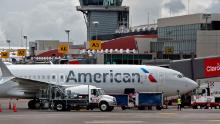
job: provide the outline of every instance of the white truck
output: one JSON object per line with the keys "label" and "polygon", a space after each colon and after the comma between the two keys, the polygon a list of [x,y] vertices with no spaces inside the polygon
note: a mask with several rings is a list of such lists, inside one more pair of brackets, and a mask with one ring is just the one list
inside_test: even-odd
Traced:
{"label": "white truck", "polygon": [[90,85],[77,85],[79,86],[70,87],[66,86],[68,87],[50,86],[46,91],[46,96],[44,92],[44,97],[41,97],[39,98],[41,106],[43,106],[47,105],[52,109],[54,109],[58,111],[63,111],[78,110],[82,108],[86,108],[87,110],[91,109],[92,111],[94,108],[98,108],[102,111],[112,111],[116,105],[116,98],[112,96],[106,95],[105,94],[103,90],[103,89]]}
{"label": "white truck", "polygon": [[199,88],[195,90],[195,94],[193,96],[192,94],[191,104],[194,110],[195,109],[203,108],[207,109],[211,107],[211,108],[220,109],[220,82],[210,82],[205,84],[204,84],[199,87]]}

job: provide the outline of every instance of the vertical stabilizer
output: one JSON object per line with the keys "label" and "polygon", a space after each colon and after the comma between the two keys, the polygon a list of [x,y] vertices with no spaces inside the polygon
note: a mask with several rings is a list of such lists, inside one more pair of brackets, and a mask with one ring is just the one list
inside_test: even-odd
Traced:
{"label": "vertical stabilizer", "polygon": [[0,66],[2,73],[2,77],[12,77],[13,75],[11,72],[7,67],[2,61],[0,58]]}

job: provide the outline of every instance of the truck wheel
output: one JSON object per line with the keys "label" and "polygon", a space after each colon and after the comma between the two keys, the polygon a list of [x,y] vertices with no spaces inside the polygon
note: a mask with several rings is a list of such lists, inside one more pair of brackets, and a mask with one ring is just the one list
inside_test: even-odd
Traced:
{"label": "truck wheel", "polygon": [[138,110],[145,110],[145,106],[138,106]]}
{"label": "truck wheel", "polygon": [[56,103],[56,110],[59,111],[63,111],[64,109],[64,105],[62,103],[58,103],[57,105]]}
{"label": "truck wheel", "polygon": [[101,102],[99,106],[100,110],[105,112],[109,110],[109,106],[108,103],[104,102]]}
{"label": "truck wheel", "polygon": [[126,106],[121,106],[122,111],[123,110],[126,110]]}
{"label": "truck wheel", "polygon": [[114,110],[114,107],[112,106],[110,107],[109,107],[108,111],[110,112]]}
{"label": "truck wheel", "polygon": [[35,109],[40,109],[41,108],[41,104],[38,102],[36,102],[35,105]]}
{"label": "truck wheel", "polygon": [[163,108],[160,106],[156,106],[157,111],[158,110],[161,110]]}
{"label": "truck wheel", "polygon": [[197,106],[192,106],[193,109],[198,109]]}

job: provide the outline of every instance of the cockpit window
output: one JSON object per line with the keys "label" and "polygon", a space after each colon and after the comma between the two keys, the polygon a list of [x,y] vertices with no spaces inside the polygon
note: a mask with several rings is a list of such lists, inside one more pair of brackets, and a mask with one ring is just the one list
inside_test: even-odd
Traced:
{"label": "cockpit window", "polygon": [[179,74],[176,76],[179,78],[183,78],[183,75]]}
{"label": "cockpit window", "polygon": [[183,78],[185,76],[182,74],[173,74],[176,75],[177,78]]}

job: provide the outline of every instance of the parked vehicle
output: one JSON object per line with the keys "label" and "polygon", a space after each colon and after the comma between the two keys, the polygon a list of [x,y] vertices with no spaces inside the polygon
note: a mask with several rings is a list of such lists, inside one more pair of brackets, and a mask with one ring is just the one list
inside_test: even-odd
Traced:
{"label": "parked vehicle", "polygon": [[209,82],[209,83],[201,85],[198,89],[195,90],[195,94],[193,95],[192,96],[191,104],[193,109],[206,108],[210,108],[208,107],[215,108],[219,108],[220,110],[220,82]]}
{"label": "parked vehicle", "polygon": [[90,109],[92,110],[96,108],[98,108],[102,111],[112,111],[116,105],[116,98],[112,96],[106,95],[105,94],[103,90],[103,89],[95,87],[96,86],[86,85],[78,85],[80,86],[70,87],[65,87],[51,86],[46,90],[45,90],[44,94],[47,93],[46,95],[40,95],[44,97],[40,97],[40,102],[41,106],[44,106],[48,104],[51,109],[54,109],[58,111],[63,111],[78,110],[82,108]]}

